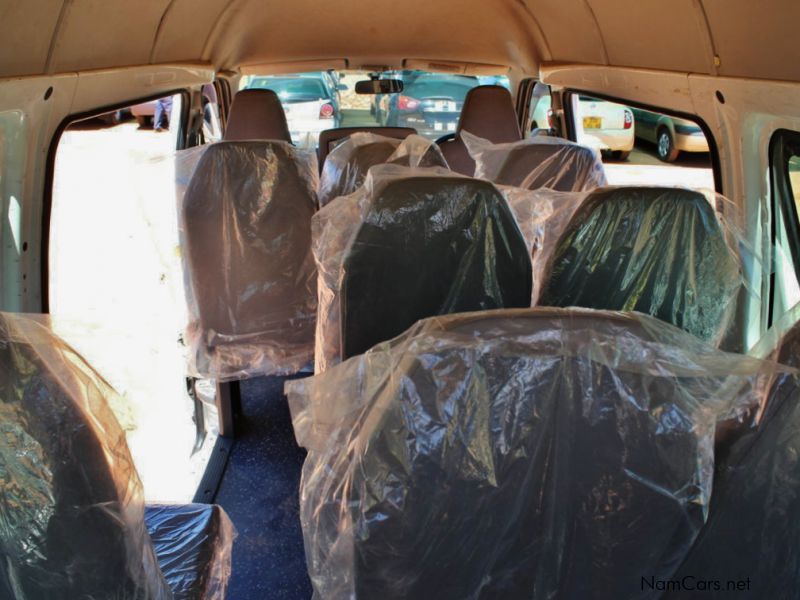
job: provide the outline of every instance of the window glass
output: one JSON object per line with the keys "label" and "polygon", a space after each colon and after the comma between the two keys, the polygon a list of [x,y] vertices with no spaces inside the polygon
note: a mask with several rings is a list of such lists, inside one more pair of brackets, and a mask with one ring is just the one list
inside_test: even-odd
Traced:
{"label": "window glass", "polygon": [[613,185],[659,185],[714,189],[715,185],[708,141],[701,127],[694,122],[662,113],[632,107],[582,94],[571,95],[574,132],[578,142],[596,149],[602,155],[609,183]]}
{"label": "window glass", "polygon": [[797,218],[800,211],[800,156],[800,134],[787,131],[776,132],[772,145],[772,212],[774,223],[774,274],[771,312],[773,322],[800,301],[800,282],[797,277],[800,270],[800,223]]}
{"label": "window glass", "polygon": [[181,124],[181,94],[125,108],[103,116],[73,123],[64,132],[56,149],[49,243],[49,301],[57,332],[76,348],[122,396],[123,405],[112,407],[123,425],[148,500],[190,502],[201,477],[212,440],[192,459],[195,434],[193,403],[187,394],[184,347],[179,343],[186,319],[178,247],[178,229],[176,204],[164,192],[172,189],[173,174],[154,167],[154,158],[174,153]]}
{"label": "window glass", "polygon": [[501,85],[509,89],[510,84],[507,76],[468,76],[407,70],[383,72],[377,77],[399,79],[405,84],[403,92],[396,94],[370,95],[357,95],[354,90],[356,81],[371,78],[368,72],[335,72],[331,71],[272,76],[250,76],[242,79],[242,88],[271,89],[279,96],[283,105],[293,142],[303,147],[316,148],[320,132],[330,128],[354,126],[376,126],[409,127],[416,129],[419,134],[433,140],[455,132],[465,98],[470,89],[479,85]]}
{"label": "window glass", "polygon": [[27,147],[25,136],[25,118],[21,111],[0,112],[0,245],[3,263],[0,267],[0,274],[10,279],[0,281],[0,305],[7,310],[18,310],[19,286],[18,266],[23,244],[21,237],[22,213],[21,209]]}

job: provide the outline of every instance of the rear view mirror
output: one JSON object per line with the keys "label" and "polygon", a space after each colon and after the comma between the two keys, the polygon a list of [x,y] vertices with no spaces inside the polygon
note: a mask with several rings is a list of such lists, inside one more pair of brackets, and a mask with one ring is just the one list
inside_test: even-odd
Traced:
{"label": "rear view mirror", "polygon": [[396,79],[373,79],[358,81],[355,86],[355,90],[357,94],[367,95],[390,94],[399,93],[403,91],[403,81]]}

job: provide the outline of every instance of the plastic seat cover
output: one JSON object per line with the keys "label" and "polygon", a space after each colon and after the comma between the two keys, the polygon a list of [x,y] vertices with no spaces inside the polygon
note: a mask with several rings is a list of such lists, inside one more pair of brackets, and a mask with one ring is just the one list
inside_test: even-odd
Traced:
{"label": "plastic seat cover", "polygon": [[314,153],[297,149],[285,142],[221,142],[179,155],[177,160],[196,165],[192,171],[178,164],[179,179],[187,169],[191,177],[179,199],[179,214],[189,320],[185,341],[190,345],[190,371],[196,375],[223,380],[253,376],[296,372],[309,363],[313,357],[316,310],[316,275],[311,248],[310,221],[316,210],[317,167]]}
{"label": "plastic seat cover", "polygon": [[314,377],[286,384],[297,441],[309,450],[301,485],[301,516],[315,598],[567,598],[658,598],[660,593],[645,593],[639,585],[644,574],[668,579],[684,558],[705,519],[712,487],[714,431],[718,419],[733,418],[757,403],[773,366],[750,358],[718,352],[688,334],[648,316],[572,309],[531,309],[442,316],[421,321],[403,335]]}

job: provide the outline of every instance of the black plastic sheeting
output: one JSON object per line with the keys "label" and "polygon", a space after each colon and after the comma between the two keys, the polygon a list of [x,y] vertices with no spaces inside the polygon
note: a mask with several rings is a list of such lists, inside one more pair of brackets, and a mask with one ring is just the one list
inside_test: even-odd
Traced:
{"label": "black plastic sheeting", "polygon": [[[709,597],[764,598],[779,600],[796,598],[800,566],[800,434],[800,378],[795,374],[778,374],[762,407],[763,414],[757,427],[737,439],[718,466],[709,518],[692,550],[678,572],[668,582],[653,582],[673,592],[666,595],[669,600],[690,597],[692,593]],[[793,367],[800,367],[800,305],[786,315],[793,326],[783,335],[771,357]],[[779,323],[763,342],[769,346],[781,332]]]}
{"label": "black plastic sheeting", "polygon": [[717,343],[724,338],[731,324],[737,300],[744,283],[738,259],[727,244],[725,234],[709,201],[700,193],[678,188],[645,188],[627,187],[602,189],[590,194],[575,214],[558,242],[546,268],[538,305],[566,307],[571,306],[647,313],[679,327],[704,340]]}
{"label": "black plastic sheeting", "polygon": [[174,600],[201,600],[207,598],[224,599],[226,586],[231,574],[231,546],[234,534],[232,524],[220,506],[200,504],[184,505],[146,505],[145,510],[145,523],[151,538],[159,566],[173,594]]}
{"label": "black plastic sheeting", "polygon": [[344,259],[341,282],[341,356],[345,358],[364,352],[375,344],[397,336],[421,318],[466,311],[530,306],[532,273],[526,245],[518,226],[502,195],[491,183],[454,176],[420,176],[387,181],[373,190],[362,222]]}
{"label": "black plastic sheeting", "polygon": [[529,309],[437,317],[420,322],[402,336],[314,377],[286,384],[298,442],[309,450],[301,488],[301,514],[310,574],[317,598],[441,598],[617,599],[658,598],[661,592],[642,589],[642,576],[668,579],[683,561],[707,516],[714,464],[714,442],[717,420],[740,420],[758,404],[776,367],[751,358],[719,352],[680,330],[647,316],[571,309]]}

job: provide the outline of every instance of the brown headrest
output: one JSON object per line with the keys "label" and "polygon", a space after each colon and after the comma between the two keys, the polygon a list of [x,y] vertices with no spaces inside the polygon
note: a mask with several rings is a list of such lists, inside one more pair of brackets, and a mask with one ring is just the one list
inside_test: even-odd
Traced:
{"label": "brown headrest", "polygon": [[502,143],[518,141],[522,138],[511,94],[505,87],[488,85],[475,87],[469,91],[465,99],[457,130],[457,136],[463,130],[496,143]]}
{"label": "brown headrest", "polygon": [[227,141],[260,140],[274,140],[292,142],[285,114],[279,98],[272,90],[260,89],[248,89],[240,91],[236,94],[231,106],[226,130],[223,139]]}
{"label": "brown headrest", "polygon": [[478,86],[469,91],[465,100],[454,139],[441,144],[441,149],[448,164],[452,170],[470,176],[474,175],[475,165],[460,137],[461,131],[466,131],[497,144],[518,141],[522,138],[511,94],[504,86]]}

